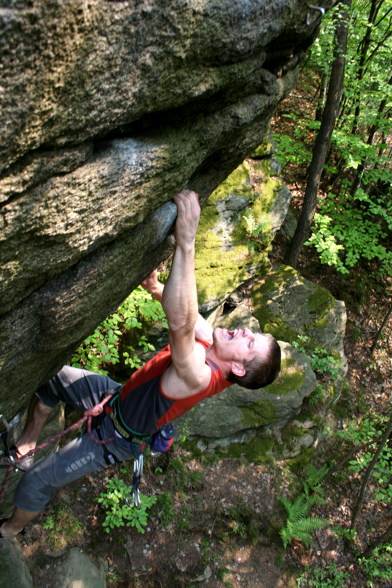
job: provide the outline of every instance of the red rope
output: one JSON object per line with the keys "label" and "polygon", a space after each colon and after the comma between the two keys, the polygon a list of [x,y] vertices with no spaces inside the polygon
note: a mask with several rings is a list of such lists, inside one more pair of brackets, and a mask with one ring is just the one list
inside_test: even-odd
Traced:
{"label": "red rope", "polygon": [[91,409],[86,410],[81,419],[63,431],[57,434],[45,442],[37,446],[25,454],[18,458],[15,458],[8,468],[4,478],[0,492],[0,504],[4,497],[6,487],[12,470],[17,467],[18,462],[25,458],[33,455],[38,451],[44,448],[64,436],[71,431],[80,428],[83,423],[87,421],[87,428],[90,439],[98,444],[105,444],[114,440],[114,437],[104,440],[99,440],[92,436],[91,427],[92,418],[103,413],[103,406],[110,400],[111,395],[106,397],[98,404]]}

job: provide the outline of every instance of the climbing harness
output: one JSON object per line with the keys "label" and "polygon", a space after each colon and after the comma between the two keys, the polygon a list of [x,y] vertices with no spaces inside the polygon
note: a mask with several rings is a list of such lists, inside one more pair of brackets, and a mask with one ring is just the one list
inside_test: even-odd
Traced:
{"label": "climbing harness", "polygon": [[144,434],[129,427],[123,418],[120,407],[120,396],[121,390],[114,393],[105,411],[109,416],[113,423],[114,427],[123,438],[134,443],[140,444],[144,442],[149,443],[153,437],[149,434]]}
{"label": "climbing harness", "polygon": [[[169,422],[153,435],[140,433],[128,427],[121,415],[119,400],[120,393],[108,389],[107,394],[102,401],[91,409],[86,410],[81,419],[63,431],[19,458],[15,458],[11,455],[8,440],[9,424],[4,416],[0,414],[0,419],[5,427],[0,433],[4,448],[4,456],[9,459],[9,465],[0,490],[0,502],[3,500],[7,483],[12,470],[18,471],[18,462],[46,447],[71,431],[80,428],[87,420],[87,429],[90,439],[103,446],[105,462],[109,465],[120,462],[114,455],[108,451],[106,444],[113,441],[114,437],[107,439],[102,439],[101,428],[102,417],[105,416],[104,405],[109,403],[105,410],[111,419],[116,431],[125,439],[130,441],[132,453],[134,460],[134,467],[132,489],[125,502],[130,506],[135,505],[138,509],[141,504],[139,487],[143,471],[145,449],[150,445],[152,454],[164,453],[170,449],[174,440],[174,426]],[[92,435],[92,429],[96,431],[98,439]]]}

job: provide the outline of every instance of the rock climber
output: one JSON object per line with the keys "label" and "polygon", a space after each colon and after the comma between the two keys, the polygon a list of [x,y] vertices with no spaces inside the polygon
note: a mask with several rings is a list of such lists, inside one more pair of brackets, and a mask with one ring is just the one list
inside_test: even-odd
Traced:
{"label": "rock climber", "polygon": [[[254,389],[266,386],[276,378],[280,368],[280,347],[271,335],[253,332],[247,328],[232,331],[224,328],[212,328],[198,312],[195,272],[195,240],[200,214],[198,195],[191,190],[183,190],[173,199],[178,209],[174,232],[175,250],[170,273],[165,285],[159,282],[156,270],[141,283],[162,305],[168,320],[169,332],[169,345],[157,354],[141,368],[122,386],[108,377],[66,365],[46,384],[40,387],[32,398],[25,427],[19,440],[13,448],[14,457],[18,459],[18,468],[26,470],[16,489],[14,496],[14,510],[11,518],[0,520],[0,537],[15,536],[24,532],[24,527],[36,517],[48,503],[53,493],[59,488],[108,465],[135,456],[135,448],[145,436],[154,434],[162,427],[204,399],[220,392],[235,382],[246,388]],[[108,393],[116,400],[108,404],[98,427],[92,430],[92,438],[86,433],[72,441],[55,453],[38,460],[34,465],[32,456],[21,458],[35,448],[46,421],[58,402],[62,400],[82,412],[92,408]]]}

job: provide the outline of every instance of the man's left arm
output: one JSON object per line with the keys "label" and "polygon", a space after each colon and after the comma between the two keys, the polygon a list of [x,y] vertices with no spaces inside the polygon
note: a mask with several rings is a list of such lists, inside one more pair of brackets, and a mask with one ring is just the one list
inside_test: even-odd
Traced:
{"label": "man's left arm", "polygon": [[[158,273],[155,269],[141,284],[157,301],[162,302],[164,288],[164,284],[158,280]],[[212,343],[212,334],[213,330],[209,323],[204,319],[200,313],[198,313],[195,326],[195,339],[201,341]]]}

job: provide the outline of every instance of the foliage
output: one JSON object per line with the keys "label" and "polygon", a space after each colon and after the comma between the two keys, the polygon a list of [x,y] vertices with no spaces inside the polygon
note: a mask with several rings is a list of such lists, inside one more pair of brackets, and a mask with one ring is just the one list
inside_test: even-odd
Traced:
{"label": "foliage", "polygon": [[57,549],[65,547],[71,539],[71,541],[83,534],[83,526],[75,517],[69,505],[62,503],[58,503],[53,508],[53,513],[47,517],[43,524],[43,528],[47,531],[49,541],[53,547]]}
{"label": "foliage", "polygon": [[345,588],[349,579],[349,572],[338,568],[336,564],[332,562],[327,564],[321,568],[306,566],[304,572],[297,578],[296,583],[299,588]]}
{"label": "foliage", "polygon": [[313,121],[301,119],[299,121],[297,116],[293,114],[285,115],[285,118],[291,118],[295,124],[293,131],[293,136],[285,134],[274,134],[273,137],[277,147],[277,151],[276,156],[283,169],[289,164],[300,166],[311,163],[311,146],[306,144],[306,136],[308,135],[309,127],[304,125],[308,124],[313,126]]}
{"label": "foliage", "polygon": [[314,218],[313,233],[309,239],[305,243],[305,245],[313,245],[318,253],[321,262],[330,266],[334,266],[340,273],[345,274],[349,273],[349,271],[342,262],[339,256],[339,252],[344,249],[343,245],[337,243],[335,234],[331,226],[333,221],[331,217],[316,212]]}
{"label": "foliage", "polygon": [[253,255],[260,251],[265,250],[271,241],[271,222],[268,216],[259,215],[257,218],[248,208],[242,218],[245,222],[246,232],[246,236],[248,240],[248,247],[251,254]]}
{"label": "foliage", "polygon": [[[315,213],[313,234],[305,244],[314,246],[319,254],[321,262],[333,266],[342,274],[349,274],[349,268],[353,268],[362,259],[379,261],[380,271],[383,275],[392,275],[392,254],[383,243],[387,236],[387,229],[392,229],[392,203],[386,203],[385,207],[377,201],[371,201],[363,190],[358,190],[356,197],[349,202],[340,200],[332,194],[322,201],[320,209],[322,213]],[[355,201],[367,204],[367,211],[362,207],[354,208]],[[339,214],[335,214],[337,208],[339,208]],[[380,223],[374,222],[377,217]]]}
{"label": "foliage", "polygon": [[[128,344],[123,351],[121,347],[122,341],[129,332],[142,329],[144,325],[160,320],[166,328],[167,322],[161,305],[145,290],[139,285],[114,313],[102,322],[90,336],[85,339],[72,358],[71,366],[80,367],[106,375],[109,371],[103,366],[118,364],[120,361],[131,368],[138,368],[143,364],[134,346]],[[143,335],[138,337],[139,353],[155,349],[148,341],[147,337]]]}
{"label": "foliage", "polygon": [[[390,151],[390,138],[392,131],[391,72],[390,63],[392,28],[391,12],[392,8],[391,0],[372,2],[364,0],[353,0],[350,15],[345,77],[341,107],[336,127],[333,131],[329,156],[325,166],[322,181],[322,191],[329,193],[327,197],[319,197],[318,213],[315,217],[312,235],[306,244],[314,246],[322,262],[336,268],[341,274],[349,274],[359,263],[371,261],[373,270],[382,277],[392,276],[392,254],[388,240],[392,224],[392,213]],[[312,80],[313,89],[302,88],[303,94],[312,95],[308,108],[302,108],[299,118],[292,113],[284,116],[293,120],[291,137],[286,134],[274,136],[279,151],[277,155],[284,167],[288,165],[301,166],[307,165],[311,158],[313,132],[319,123],[311,118],[313,113],[318,116],[324,105],[325,95],[322,90],[327,86],[333,55],[335,20],[341,17],[342,4],[338,3],[322,19],[320,33],[311,48],[303,72],[303,79]]]}
{"label": "foliage", "polygon": [[327,466],[318,469],[312,464],[310,464],[303,485],[303,492],[297,496],[292,503],[287,497],[280,497],[279,499],[285,508],[287,513],[287,519],[284,527],[280,531],[280,535],[285,549],[294,538],[299,540],[307,546],[312,545],[312,533],[329,525],[329,521],[320,517],[310,515],[310,511],[315,504],[324,504],[325,500],[322,497],[323,490],[320,485],[327,471]]}
{"label": "foliage", "polygon": [[[336,436],[344,442],[354,444],[354,446],[364,446],[361,450],[357,452],[355,457],[349,461],[348,469],[357,474],[364,472],[370,463],[377,448],[377,441],[383,432],[382,427],[386,418],[380,415],[371,414],[361,420],[355,419],[348,423],[345,428],[337,431]],[[391,503],[392,497],[392,482],[391,478],[392,448],[387,443],[384,447],[372,473],[373,481],[375,486],[374,495],[375,499],[385,504]]]}
{"label": "foliage", "polygon": [[126,526],[132,526],[140,533],[144,533],[148,520],[149,514],[149,510],[157,501],[156,496],[147,496],[140,493],[141,504],[139,508],[134,505],[129,505],[126,500],[131,496],[132,486],[127,486],[123,480],[119,478],[111,478],[106,486],[106,490],[100,494],[96,500],[106,509],[106,517],[103,523],[104,530],[108,533],[114,528]]}
{"label": "foliage", "polygon": [[199,471],[193,471],[189,470],[180,458],[175,458],[170,460],[168,467],[168,471],[170,472],[173,484],[178,489],[193,489],[197,488],[201,486],[203,482],[203,474]]}
{"label": "foliage", "polygon": [[319,346],[309,349],[310,339],[307,335],[298,335],[295,341],[293,341],[292,345],[310,358],[312,369],[319,375],[328,375],[333,381],[337,379],[341,366],[341,362],[337,360],[325,349]]}
{"label": "foliage", "polygon": [[392,544],[385,544],[387,545],[382,545],[375,548],[369,557],[363,557],[359,558],[359,562],[363,568],[368,578],[368,586],[375,586],[374,581],[379,580],[392,581]]}
{"label": "foliage", "polygon": [[171,493],[167,492],[164,492],[158,496],[157,503],[158,514],[160,518],[160,524],[165,527],[172,523],[176,518],[176,511],[173,502],[173,498]]}

